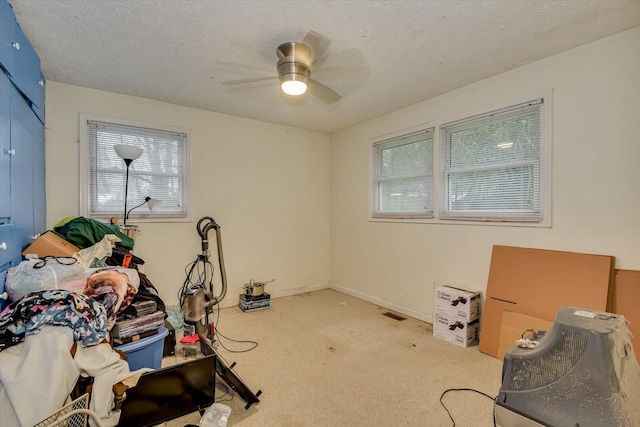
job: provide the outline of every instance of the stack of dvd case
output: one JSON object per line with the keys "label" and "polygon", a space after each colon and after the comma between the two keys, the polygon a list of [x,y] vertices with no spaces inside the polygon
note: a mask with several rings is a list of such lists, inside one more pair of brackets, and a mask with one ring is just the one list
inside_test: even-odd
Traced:
{"label": "stack of dvd case", "polygon": [[158,328],[164,325],[165,312],[158,310],[150,314],[140,316],[130,319],[124,319],[118,318],[111,332],[115,344],[119,342],[123,343],[128,338],[136,336],[140,336],[152,330],[157,331]]}
{"label": "stack of dvd case", "polygon": [[239,295],[239,307],[245,312],[249,311],[253,311],[262,309],[266,309],[270,307],[270,294],[265,292],[261,295],[257,296],[253,296],[242,294]]}
{"label": "stack of dvd case", "polygon": [[157,310],[157,303],[152,300],[143,301],[135,302],[131,304],[131,309],[136,317],[144,316],[146,315],[155,313]]}

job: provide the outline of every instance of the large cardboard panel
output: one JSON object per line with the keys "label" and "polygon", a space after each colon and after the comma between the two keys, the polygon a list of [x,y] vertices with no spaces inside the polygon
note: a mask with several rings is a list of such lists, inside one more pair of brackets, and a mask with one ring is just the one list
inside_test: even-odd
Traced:
{"label": "large cardboard panel", "polygon": [[605,311],[608,291],[613,279],[615,257],[610,256],[495,245],[493,249],[487,288],[487,296],[516,303],[525,301],[530,305],[543,305],[553,302],[555,312],[559,306],[569,305]]}
{"label": "large cardboard panel", "polygon": [[616,270],[615,277],[615,288],[613,306],[613,312],[624,315],[626,319],[630,322],[629,329],[633,335],[632,342],[636,356],[640,356],[640,271],[630,270]]}
{"label": "large cardboard panel", "polygon": [[499,345],[500,337],[499,333],[502,320],[502,315],[504,311],[510,311],[517,310],[515,303],[499,300],[490,297],[486,297],[485,305],[481,320],[481,329],[479,345],[479,351],[492,356],[496,357]]}
{"label": "large cardboard panel", "polygon": [[503,320],[502,319],[504,312],[517,313],[552,322],[554,321],[557,313],[557,309],[551,309],[547,306],[542,306],[528,305],[527,302],[518,304],[489,297],[487,297],[481,323],[481,330],[479,346],[479,351],[497,358],[500,342],[500,337]]}
{"label": "large cardboard panel", "polygon": [[530,329],[537,331],[548,331],[553,324],[553,322],[527,315],[508,311],[503,311],[498,350],[497,351],[497,359],[503,360],[505,353],[515,346],[516,340],[521,339],[524,332]]}
{"label": "large cardboard panel", "polygon": [[607,312],[609,290],[613,288],[615,257],[609,256],[495,245],[493,249],[487,288],[487,298],[481,326],[480,351],[496,357],[499,345],[503,310],[532,316],[549,321],[553,321],[558,310],[565,306],[573,306]]}

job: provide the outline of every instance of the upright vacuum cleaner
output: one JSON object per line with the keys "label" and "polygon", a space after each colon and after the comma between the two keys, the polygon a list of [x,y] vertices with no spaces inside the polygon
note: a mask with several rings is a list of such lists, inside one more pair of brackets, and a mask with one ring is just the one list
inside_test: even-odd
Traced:
{"label": "upright vacuum cleaner", "polygon": [[[212,217],[205,216],[199,220],[196,227],[202,241],[202,252],[187,268],[187,276],[178,295],[184,319],[184,335],[191,344],[199,341],[201,352],[205,355],[216,354],[215,363],[215,373],[246,402],[245,410],[258,401],[262,390],[253,393],[245,383],[233,370],[235,362],[230,365],[215,351],[214,340],[215,332],[212,314],[214,306],[220,303],[227,293],[227,282],[223,256],[220,232],[220,227]],[[220,293],[216,295],[213,289],[213,278],[214,268],[209,259],[210,255],[208,233],[213,229],[216,233],[217,251],[222,285]]]}
{"label": "upright vacuum cleaner", "polygon": [[[180,290],[178,295],[184,319],[184,337],[193,335],[197,336],[204,335],[213,342],[214,340],[213,307],[221,302],[227,293],[227,281],[221,242],[220,227],[212,217],[206,216],[199,220],[196,227],[201,240],[202,251],[192,263],[187,266],[187,276]],[[214,267],[210,260],[210,255],[208,234],[212,229],[216,232],[217,252],[221,278],[221,289],[219,294],[214,294],[213,283]]]}

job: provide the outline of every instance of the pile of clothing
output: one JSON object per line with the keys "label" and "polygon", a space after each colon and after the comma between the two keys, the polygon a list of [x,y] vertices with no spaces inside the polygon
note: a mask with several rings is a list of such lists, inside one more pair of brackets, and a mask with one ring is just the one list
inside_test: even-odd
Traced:
{"label": "pile of clothing", "polygon": [[[164,304],[149,279],[136,268],[145,262],[138,258],[128,268],[116,267],[118,259],[129,253],[127,247],[114,250],[121,239],[118,234],[105,234],[99,239],[89,239],[80,244],[81,251],[68,258],[48,256],[26,260],[7,272],[6,289],[12,302],[0,314],[0,410],[3,427],[34,425],[84,393],[90,392],[90,409],[98,415],[105,426],[116,426],[119,420],[120,409],[128,388],[135,385],[139,376],[149,368],[131,372],[125,354],[114,349],[110,333],[119,317],[138,299],[157,301],[159,308],[164,311]],[[96,268],[96,260],[103,264]]]}

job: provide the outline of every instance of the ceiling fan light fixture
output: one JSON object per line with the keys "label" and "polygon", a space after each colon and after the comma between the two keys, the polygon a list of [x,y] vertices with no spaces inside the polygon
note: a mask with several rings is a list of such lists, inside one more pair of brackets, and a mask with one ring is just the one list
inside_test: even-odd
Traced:
{"label": "ceiling fan light fixture", "polygon": [[296,74],[289,74],[281,77],[281,87],[284,93],[294,96],[298,96],[304,94],[307,89],[306,77],[304,75]]}
{"label": "ceiling fan light fixture", "polygon": [[223,81],[224,85],[235,85],[258,82],[274,79],[278,79],[284,93],[291,96],[300,96],[308,92],[327,104],[333,104],[341,99],[341,95],[331,88],[311,77],[312,66],[315,58],[323,58],[329,44],[331,40],[311,30],[304,38],[302,43],[294,42],[281,43],[275,51],[278,59],[276,64],[277,76],[266,76]]}

